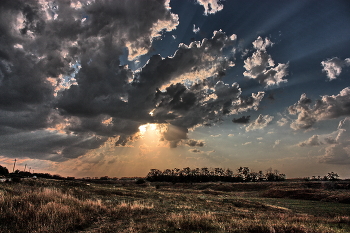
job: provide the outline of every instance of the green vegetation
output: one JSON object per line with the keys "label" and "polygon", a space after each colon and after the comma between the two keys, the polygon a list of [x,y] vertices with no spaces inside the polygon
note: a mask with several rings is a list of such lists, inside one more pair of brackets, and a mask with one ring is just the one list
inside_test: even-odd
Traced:
{"label": "green vegetation", "polygon": [[81,180],[57,180],[40,178],[35,180],[31,179],[24,179],[19,183],[8,182],[0,184],[0,232],[301,232],[315,233],[338,232],[350,232],[350,195],[347,181],[267,182],[230,183],[226,182],[190,183],[145,182],[115,181],[107,183],[91,183]]}
{"label": "green vegetation", "polygon": [[237,169],[237,173],[234,173],[231,169],[213,168],[197,168],[193,169],[186,167],[187,168],[180,169],[176,168],[172,169],[166,169],[163,171],[156,169],[151,169],[147,176],[147,180],[153,182],[171,182],[175,183],[180,182],[180,183],[189,182],[215,182],[219,181],[228,182],[246,182],[269,181],[282,181],[286,178],[285,174],[281,174],[277,169],[272,173],[272,169],[268,169],[265,174],[261,171],[257,172],[253,172],[247,167],[241,167]]}

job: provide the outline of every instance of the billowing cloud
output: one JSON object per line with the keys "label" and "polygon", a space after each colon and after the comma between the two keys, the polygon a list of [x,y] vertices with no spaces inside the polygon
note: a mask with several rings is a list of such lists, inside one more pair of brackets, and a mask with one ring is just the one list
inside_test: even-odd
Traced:
{"label": "billowing cloud", "polygon": [[[170,12],[169,1],[162,0],[128,1],[59,1],[42,4],[42,1],[14,1],[1,1],[0,14],[0,104],[0,140],[2,141],[0,153],[7,156],[20,156],[20,151],[27,151],[23,156],[59,161],[78,157],[85,154],[88,150],[102,147],[111,137],[115,146],[129,146],[132,141],[137,140],[140,126],[149,123],[165,124],[166,128],[161,133],[161,137],[172,147],[178,146],[182,141],[188,145],[203,146],[203,142],[190,141],[187,136],[188,130],[196,127],[210,125],[220,122],[224,116],[257,109],[265,92],[252,93],[244,96],[238,83],[225,84],[222,80],[226,70],[234,66],[232,56],[226,56],[225,51],[232,51],[237,39],[237,35],[227,35],[220,30],[214,32],[212,37],[186,44],[180,44],[173,56],[163,58],[159,55],[153,55],[144,66],[136,71],[121,63],[120,58],[132,60],[149,52],[153,42],[164,32],[174,30],[179,23],[177,15]],[[199,1],[205,8],[206,14],[215,13],[223,8],[219,1]],[[254,46],[260,51],[269,45],[257,41]]]}
{"label": "billowing cloud", "polygon": [[350,88],[346,87],[337,95],[330,95],[332,96],[324,95],[321,99],[316,101],[312,107],[312,99],[307,98],[306,94],[302,94],[300,100],[295,104],[289,107],[288,110],[290,114],[299,116],[292,122],[290,126],[295,130],[300,129],[309,129],[318,121],[337,118],[341,116],[346,116],[350,115]]}
{"label": "billowing cloud", "polygon": [[318,135],[314,135],[307,140],[298,144],[298,146],[302,147],[307,146],[316,146],[324,144],[319,140],[319,136]]}
{"label": "billowing cloud", "polygon": [[322,71],[326,73],[329,80],[333,80],[337,78],[341,73],[342,72],[342,68],[346,66],[350,66],[350,58],[346,58],[345,60],[342,60],[336,57],[333,57],[333,58],[322,61],[321,64],[323,67]]}
{"label": "billowing cloud", "polygon": [[266,127],[273,119],[274,118],[273,116],[265,115],[260,114],[257,119],[249,124],[246,128],[246,130],[247,132],[253,130],[262,129]]}
{"label": "billowing cloud", "polygon": [[253,43],[253,45],[256,50],[252,55],[252,56],[247,58],[244,62],[244,68],[247,70],[242,74],[249,78],[256,79],[260,83],[266,86],[276,85],[288,81],[284,77],[288,75],[287,69],[289,65],[288,63],[286,64],[279,63],[278,65],[275,65],[274,61],[271,56],[267,53],[266,49],[274,44],[267,38],[263,39],[259,36]]}
{"label": "billowing cloud", "polygon": [[224,6],[221,4],[221,0],[197,0],[197,4],[198,3],[204,7],[204,15],[212,14],[216,14],[215,13],[222,10]]}
{"label": "billowing cloud", "polygon": [[331,140],[332,144],[325,148],[325,154],[320,158],[320,162],[324,163],[335,164],[350,164],[350,117],[347,117],[339,122],[338,130],[334,132],[335,136],[336,137],[328,137],[328,142],[330,138]]}

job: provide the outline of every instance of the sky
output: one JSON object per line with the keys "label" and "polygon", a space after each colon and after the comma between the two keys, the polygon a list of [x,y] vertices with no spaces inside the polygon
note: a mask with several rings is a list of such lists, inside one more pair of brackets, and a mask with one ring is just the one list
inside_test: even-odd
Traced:
{"label": "sky", "polygon": [[350,2],[345,0],[287,0],[281,1],[239,0],[117,0],[81,0],[37,1],[1,0],[0,5],[0,164],[12,171],[15,158],[17,169],[79,177],[101,177],[146,176],[150,169],[218,167],[236,169],[244,165],[255,172],[272,168],[286,174],[287,178],[325,175],[333,170],[343,178],[350,178]]}

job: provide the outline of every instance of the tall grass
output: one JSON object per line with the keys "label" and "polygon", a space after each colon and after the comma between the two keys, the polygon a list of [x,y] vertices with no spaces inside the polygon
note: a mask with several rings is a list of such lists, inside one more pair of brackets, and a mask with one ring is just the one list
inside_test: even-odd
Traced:
{"label": "tall grass", "polygon": [[[13,184],[0,184],[0,232],[42,232],[53,233],[66,232],[116,232],[120,233],[135,232],[230,232],[241,233],[245,232],[288,233],[331,233],[350,232],[350,221],[347,204],[328,202],[321,202],[334,209],[334,213],[330,215],[323,215],[307,211],[315,201],[278,198],[269,198],[261,197],[262,193],[271,195],[282,194],[274,190],[287,190],[285,197],[294,192],[288,190],[303,189],[292,184],[278,184],[278,188],[271,184],[265,183],[266,187],[250,184],[238,185],[213,183],[183,186],[170,184],[159,189],[151,186],[140,187],[136,185],[124,186],[113,184],[96,184],[88,185],[82,182],[71,182],[38,180]],[[316,193],[321,190],[312,190],[303,193]],[[328,192],[334,196],[337,192],[325,190],[324,193]],[[299,203],[302,208],[295,208],[294,202]],[[301,191],[293,194],[302,197]],[[342,211],[335,209],[342,206]],[[347,191],[338,194],[346,195]]]}
{"label": "tall grass", "polygon": [[6,195],[4,191],[0,197],[0,232],[65,232],[83,228],[87,226],[100,214],[106,212],[106,207],[98,200],[81,200],[68,193],[65,193],[58,189],[53,187],[47,187],[35,189],[31,189],[23,185],[17,185],[6,191],[11,193],[11,195]]}

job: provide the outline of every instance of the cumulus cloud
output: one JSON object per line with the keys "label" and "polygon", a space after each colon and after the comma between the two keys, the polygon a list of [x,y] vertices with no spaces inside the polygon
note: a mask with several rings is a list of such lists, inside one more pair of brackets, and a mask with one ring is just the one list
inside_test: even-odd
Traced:
{"label": "cumulus cloud", "polygon": [[246,132],[259,129],[262,129],[266,127],[273,119],[274,118],[273,116],[265,115],[260,114],[256,120],[252,122],[246,127]]}
{"label": "cumulus cloud", "polygon": [[302,147],[307,146],[316,146],[324,144],[319,140],[319,136],[318,135],[314,135],[305,141],[298,144],[298,146]]}
{"label": "cumulus cloud", "polygon": [[203,6],[204,8],[204,15],[212,14],[216,14],[215,13],[222,10],[224,6],[221,4],[221,0],[197,0],[197,3]]}
{"label": "cumulus cloud", "polygon": [[328,137],[331,139],[331,143],[325,150],[325,154],[320,158],[320,162],[324,163],[335,164],[350,164],[350,117],[347,117],[339,122],[338,130],[334,132],[335,136],[336,137]]}
{"label": "cumulus cloud", "polygon": [[[152,42],[164,32],[174,30],[179,23],[177,15],[172,13],[168,1],[162,0],[128,1],[59,1],[42,4],[42,1],[12,1],[1,1],[0,14],[0,97],[0,136],[1,145],[0,153],[7,156],[20,156],[20,151],[26,151],[26,156],[57,161],[69,159],[83,155],[89,150],[101,147],[111,138],[116,146],[128,146],[130,142],[138,139],[137,134],[141,125],[149,123],[167,124],[160,137],[172,147],[176,147],[183,141],[193,146],[194,141],[188,141],[188,130],[200,126],[210,125],[220,122],[224,116],[257,109],[264,95],[264,91],[243,96],[239,83],[225,83],[221,80],[227,69],[234,66],[233,59],[223,55],[226,49],[230,51],[235,45],[237,36],[215,31],[212,37],[186,44],[180,44],[174,55],[164,58],[159,55],[152,56],[144,66],[135,71],[122,64],[119,58],[125,55],[130,61],[149,52],[152,46]],[[206,14],[215,13],[223,8],[219,1],[199,1],[206,9]],[[260,50],[268,45],[256,43],[255,47]],[[205,143],[195,142],[196,146],[201,146]]]}
{"label": "cumulus cloud", "polygon": [[347,117],[339,122],[338,129],[330,134],[318,135],[314,135],[308,139],[304,141],[299,143],[298,146],[302,147],[311,146],[323,146],[325,153],[320,157],[319,162],[323,163],[334,164],[350,164],[350,117]]}
{"label": "cumulus cloud", "polygon": [[256,79],[260,83],[266,86],[276,85],[288,81],[284,77],[288,75],[288,70],[289,63],[284,64],[280,63],[276,66],[271,56],[267,53],[266,49],[274,44],[268,39],[270,38],[265,38],[265,40],[259,36],[253,43],[253,45],[256,50],[252,55],[252,56],[247,58],[244,62],[244,68],[247,70],[242,74],[249,78]]}
{"label": "cumulus cloud", "polygon": [[321,64],[323,67],[322,71],[326,73],[329,80],[333,80],[337,78],[341,73],[342,72],[342,68],[346,66],[350,66],[350,58],[346,58],[345,60],[342,60],[336,57],[333,57],[333,58],[322,61]]}
{"label": "cumulus cloud", "polygon": [[292,129],[309,129],[318,121],[338,118],[338,117],[350,115],[350,88],[346,87],[337,95],[330,95],[332,96],[324,95],[321,99],[316,101],[312,107],[312,100],[307,97],[306,94],[302,94],[300,99],[297,103],[293,105],[288,108],[289,113],[293,115],[297,115],[297,119],[293,121],[290,125]]}

